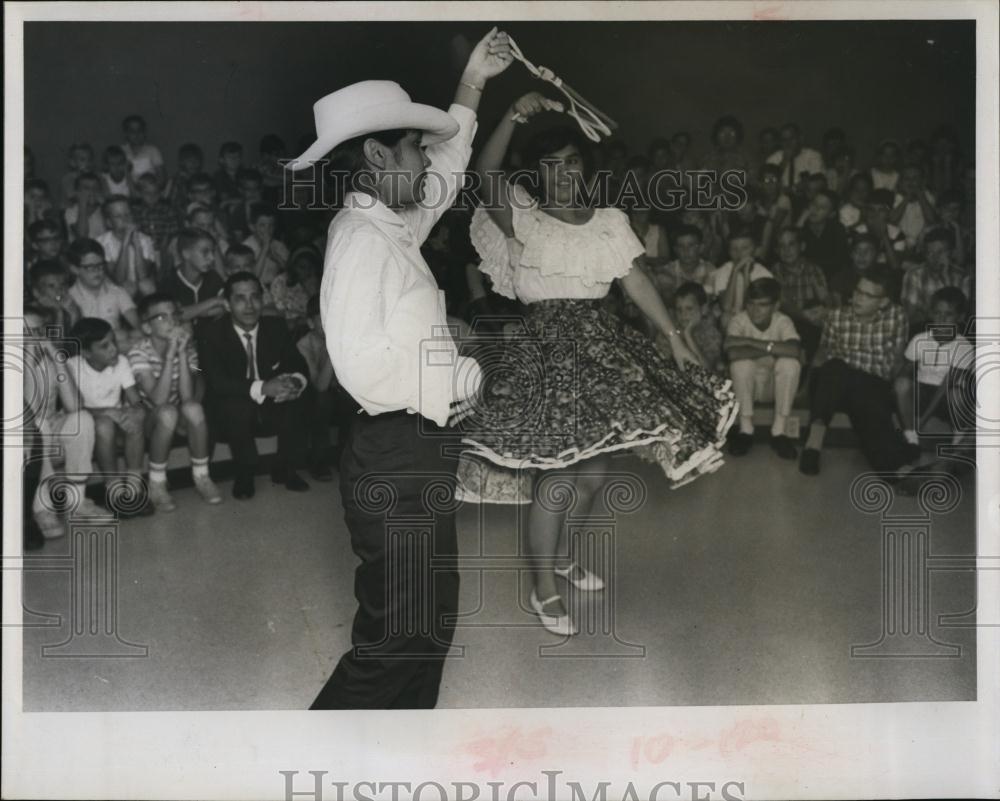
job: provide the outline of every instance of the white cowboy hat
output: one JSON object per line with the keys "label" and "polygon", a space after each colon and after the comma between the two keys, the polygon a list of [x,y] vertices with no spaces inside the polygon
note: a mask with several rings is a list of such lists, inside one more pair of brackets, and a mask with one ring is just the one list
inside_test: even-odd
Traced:
{"label": "white cowboy hat", "polygon": [[306,168],[340,144],[360,135],[395,129],[414,129],[423,131],[422,144],[432,144],[450,139],[458,132],[459,123],[446,112],[431,106],[413,103],[407,93],[395,82],[370,80],[353,84],[325,96],[313,105],[317,139],[303,154],[286,165],[287,169],[296,170]]}

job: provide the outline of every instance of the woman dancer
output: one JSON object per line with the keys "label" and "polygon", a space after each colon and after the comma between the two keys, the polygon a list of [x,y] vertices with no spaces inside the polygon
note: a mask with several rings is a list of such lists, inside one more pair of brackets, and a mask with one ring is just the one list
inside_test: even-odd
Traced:
{"label": "woman dancer", "polygon": [[[575,128],[562,128],[535,135],[525,161],[536,178],[534,196],[521,186],[497,179],[516,124],[546,110],[562,111],[562,105],[534,92],[521,97],[508,111],[488,141],[476,166],[485,187],[484,207],[476,210],[471,227],[471,237],[497,293],[528,303],[524,329],[536,338],[522,348],[515,340],[505,352],[508,371],[484,367],[484,393],[473,417],[466,421],[464,443],[470,447],[459,467],[460,498],[476,502],[530,503],[527,543],[534,581],[529,602],[547,630],[564,636],[577,633],[555,582],[558,575],[586,592],[603,589],[603,579],[571,561],[564,545],[564,516],[530,495],[525,467],[562,472],[573,483],[581,508],[597,500],[607,472],[610,452],[635,447],[660,463],[673,485],[679,485],[721,465],[721,447],[735,411],[729,384],[701,370],[640,264],[644,251],[623,211],[586,205],[581,190],[585,189],[585,145]],[[670,344],[675,364],[661,356],[647,336],[628,328],[597,304],[617,278],[626,294]],[[563,345],[574,343],[575,360]],[[534,368],[541,381],[526,380]]]}

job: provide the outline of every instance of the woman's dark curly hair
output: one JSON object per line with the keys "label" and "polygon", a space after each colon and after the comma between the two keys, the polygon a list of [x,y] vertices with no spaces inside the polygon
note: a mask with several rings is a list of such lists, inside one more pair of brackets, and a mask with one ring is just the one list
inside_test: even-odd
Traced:
{"label": "woman's dark curly hair", "polygon": [[[585,179],[590,177],[594,166],[593,153],[588,141],[576,127],[564,125],[539,131],[532,135],[523,148],[524,169],[537,175],[542,160],[547,156],[572,145],[580,152],[583,162],[583,175]],[[540,192],[540,185],[534,188],[526,184],[524,188],[537,190],[534,194]]]}

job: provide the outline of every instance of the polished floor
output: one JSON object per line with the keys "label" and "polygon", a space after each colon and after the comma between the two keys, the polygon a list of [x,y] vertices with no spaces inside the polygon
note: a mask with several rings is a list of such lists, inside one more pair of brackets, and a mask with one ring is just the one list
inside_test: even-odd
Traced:
{"label": "polished floor", "polygon": [[[975,633],[970,617],[942,621],[938,616],[974,613],[974,572],[960,567],[975,550],[974,474],[961,478],[963,499],[953,511],[929,516],[929,560],[919,564],[921,521],[904,524],[909,538],[886,538],[892,521],[857,508],[878,495],[851,496],[852,481],[866,469],[858,452],[845,448],[827,450],[820,478],[806,478],[759,442],[747,457],[729,459],[720,471],[670,493],[657,469],[627,455],[615,459],[613,469],[645,485],[647,495],[636,510],[617,514],[611,535],[597,534],[597,541],[614,544],[589,555],[615,558],[601,565],[610,583],[606,592],[579,598],[574,610],[586,633],[567,642],[547,633],[519,603],[517,550],[516,515],[511,507],[463,506],[458,514],[464,567],[462,589],[463,617],[443,679],[439,707],[484,707],[775,704],[975,700]],[[116,552],[117,579],[92,579],[117,592],[116,619],[102,613],[75,589],[71,538],[55,540],[25,558],[24,704],[26,710],[210,710],[305,709],[349,643],[354,557],[350,550],[335,483],[317,484],[306,494],[290,494],[259,475],[253,502],[227,500],[218,507],[205,506],[191,488],[176,491],[177,511],[121,524]],[[918,576],[911,605],[883,571],[883,544]],[[920,515],[917,499],[897,497],[884,515]],[[959,569],[936,570],[946,554]],[[851,650],[881,640],[879,648]]]}

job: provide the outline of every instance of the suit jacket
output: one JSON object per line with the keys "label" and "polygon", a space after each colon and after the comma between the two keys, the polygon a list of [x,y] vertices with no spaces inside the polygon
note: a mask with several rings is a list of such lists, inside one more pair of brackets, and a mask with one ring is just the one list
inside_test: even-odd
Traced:
{"label": "suit jacket", "polygon": [[[199,358],[207,389],[206,398],[210,401],[244,398],[252,403],[250,392],[251,380],[247,378],[247,355],[245,343],[237,334],[231,317],[227,315],[204,324],[204,334],[199,341]],[[274,317],[260,317],[255,356],[258,378],[264,381],[283,373],[300,373],[308,379],[308,367],[283,319]]]}

